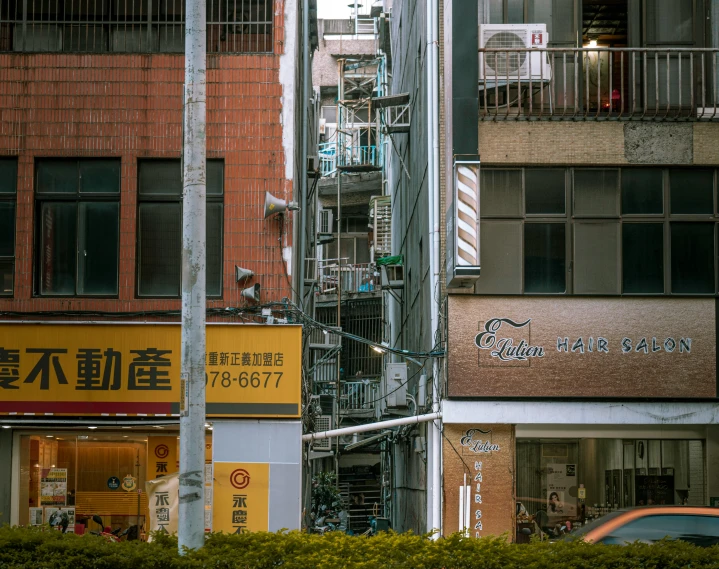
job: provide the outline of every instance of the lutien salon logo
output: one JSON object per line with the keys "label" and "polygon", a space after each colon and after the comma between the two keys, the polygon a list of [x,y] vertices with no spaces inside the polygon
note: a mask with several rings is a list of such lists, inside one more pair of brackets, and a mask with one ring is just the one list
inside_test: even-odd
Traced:
{"label": "lutien salon logo", "polygon": [[522,329],[529,326],[531,319],[528,319],[524,322],[519,323],[507,318],[492,318],[485,323],[484,330],[476,335],[475,339],[475,343],[478,348],[482,350],[490,350],[490,355],[502,361],[525,361],[531,358],[540,358],[544,357],[544,348],[540,346],[532,346],[522,338],[516,345],[514,339],[507,337],[502,337],[501,332],[502,326],[505,325],[513,329]]}
{"label": "lutien salon logo", "polygon": [[[476,454],[495,452],[501,451],[499,445],[491,443],[488,439],[482,440],[481,435],[489,435],[492,431],[486,431],[479,429],[470,429],[465,432],[465,434],[460,440],[460,445],[468,448]],[[478,433],[481,437],[475,438]]]}
{"label": "lutien salon logo", "polygon": [[[614,340],[598,335],[576,337],[557,336],[556,345],[556,352],[560,354],[608,354],[615,351],[624,354],[652,354],[658,352],[688,354],[692,353],[692,337],[624,337]],[[480,331],[475,337],[475,344],[479,350],[488,350],[491,357],[503,362],[524,362],[528,365],[531,358],[545,358],[545,347],[541,345],[531,345],[530,318],[523,322],[517,322],[508,318],[492,318],[485,322],[480,322]],[[554,345],[549,350],[553,351]]]}

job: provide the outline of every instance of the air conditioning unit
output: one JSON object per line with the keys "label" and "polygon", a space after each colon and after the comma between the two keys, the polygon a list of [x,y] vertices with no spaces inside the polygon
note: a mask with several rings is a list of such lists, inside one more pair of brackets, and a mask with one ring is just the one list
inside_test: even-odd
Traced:
{"label": "air conditioning unit", "polygon": [[407,407],[407,363],[388,363],[385,372],[384,392],[385,396],[386,404],[388,408],[402,408]]}
{"label": "air conditioning unit", "polygon": [[[479,81],[494,80],[512,83],[530,81],[549,81],[551,77],[551,68],[547,52],[540,52],[539,48],[547,48],[548,36],[545,24],[484,24],[479,26],[479,42],[482,49],[501,50],[479,53]],[[518,49],[521,51],[501,51],[503,49]]]}
{"label": "air conditioning unit", "polygon": [[[333,419],[332,415],[321,415],[315,419],[314,424],[315,432],[321,432],[331,430],[333,426]],[[312,441],[312,448],[314,451],[327,452],[332,451],[332,443],[333,439],[320,439]]]}
{"label": "air conditioning unit", "polygon": [[331,235],[333,232],[333,214],[332,210],[328,209],[321,209],[318,211],[317,224],[317,233],[320,235]]}

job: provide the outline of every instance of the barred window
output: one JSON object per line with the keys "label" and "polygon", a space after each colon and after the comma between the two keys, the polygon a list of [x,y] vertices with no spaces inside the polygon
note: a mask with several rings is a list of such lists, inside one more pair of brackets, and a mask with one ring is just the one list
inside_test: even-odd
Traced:
{"label": "barred window", "polygon": [[[1,0],[0,5],[0,51],[33,52],[138,53],[184,53],[185,25],[185,0]],[[207,53],[265,53],[273,51],[273,0],[207,0]]]}

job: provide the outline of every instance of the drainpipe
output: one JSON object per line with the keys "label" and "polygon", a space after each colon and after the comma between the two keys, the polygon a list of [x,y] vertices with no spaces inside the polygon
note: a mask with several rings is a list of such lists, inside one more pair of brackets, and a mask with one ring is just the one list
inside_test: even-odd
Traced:
{"label": "drainpipe", "polygon": [[[434,349],[434,345],[439,332],[439,304],[440,240],[439,151],[439,136],[438,119],[439,115],[438,94],[438,15],[437,0],[427,0],[427,26],[428,56],[427,67],[428,79],[427,83],[428,163],[429,225],[431,292],[430,308],[431,340],[430,350]],[[431,423],[431,449],[431,461],[428,460],[428,480],[431,480],[431,510],[427,520],[429,531],[437,531],[435,538],[441,534],[441,423],[439,419]],[[439,360],[434,357],[432,368],[433,383],[432,394],[432,412],[436,414],[440,413],[440,371]]]}
{"label": "drainpipe", "polygon": [[308,174],[307,170],[309,115],[309,91],[308,84],[310,80],[309,73],[309,59],[310,55],[309,36],[309,0],[302,0],[303,57],[302,102],[302,124],[301,171],[299,223],[299,253],[297,257],[299,261],[296,270],[299,278],[298,287],[298,305],[305,311],[304,298],[305,265],[307,222],[307,186]]}
{"label": "drainpipe", "polygon": [[432,413],[430,414],[420,415],[366,424],[357,425],[315,433],[309,433],[302,436],[302,442],[308,442],[323,439],[337,437],[344,435],[379,430],[400,426],[411,425],[434,420],[441,418],[441,413]]}

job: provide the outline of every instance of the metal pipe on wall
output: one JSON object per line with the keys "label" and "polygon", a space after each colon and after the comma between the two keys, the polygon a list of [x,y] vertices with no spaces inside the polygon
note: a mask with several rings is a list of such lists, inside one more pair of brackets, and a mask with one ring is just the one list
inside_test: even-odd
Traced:
{"label": "metal pipe on wall", "polygon": [[180,424],[180,456],[178,546],[181,555],[187,549],[201,548],[204,543],[205,394],[206,242],[206,2],[202,0],[187,0],[186,29],[183,153],[183,230],[182,253],[182,318]]}
{"label": "metal pipe on wall", "polygon": [[302,5],[303,60],[302,77],[302,131],[301,164],[300,173],[302,177],[300,186],[299,233],[298,255],[296,257],[299,262],[295,270],[298,277],[298,297],[297,302],[304,311],[304,285],[306,265],[305,260],[306,253],[307,209],[309,205],[307,201],[308,159],[309,102],[309,84],[310,80],[309,67],[310,48],[309,35],[309,0],[303,0]]}
{"label": "metal pipe on wall", "polygon": [[[440,246],[439,148],[438,59],[438,13],[437,0],[427,0],[427,24],[427,84],[428,164],[428,195],[430,258],[430,326],[431,334],[429,350],[433,350],[439,333],[439,298]],[[434,538],[441,536],[441,422],[437,420],[430,425],[431,443],[431,461],[427,460],[428,478],[431,482],[431,507],[428,507],[428,531],[435,531]],[[432,413],[440,414],[440,370],[439,361],[434,357],[432,367],[433,386],[432,391]]]}

